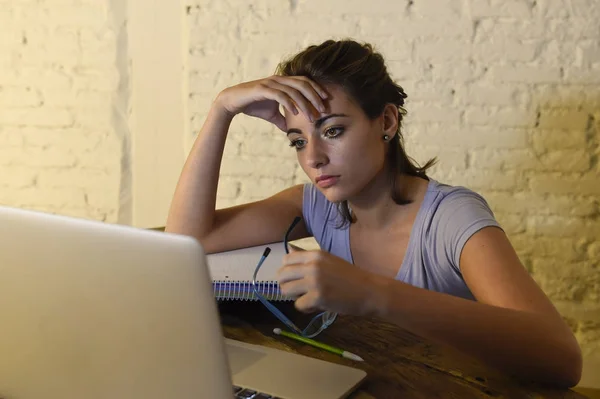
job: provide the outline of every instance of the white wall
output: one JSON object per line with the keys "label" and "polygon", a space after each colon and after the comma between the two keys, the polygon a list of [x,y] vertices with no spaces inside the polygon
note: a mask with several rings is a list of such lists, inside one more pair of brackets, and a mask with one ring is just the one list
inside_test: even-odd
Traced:
{"label": "white wall", "polygon": [[24,1],[0,0],[0,203],[113,222],[130,220],[125,209],[119,217],[121,192],[125,202],[129,188],[121,185],[122,178],[127,174],[128,160],[122,150],[128,134],[122,122],[127,119],[127,109],[118,109],[120,72],[117,68],[117,47],[120,25],[109,0],[86,2],[59,0]]}

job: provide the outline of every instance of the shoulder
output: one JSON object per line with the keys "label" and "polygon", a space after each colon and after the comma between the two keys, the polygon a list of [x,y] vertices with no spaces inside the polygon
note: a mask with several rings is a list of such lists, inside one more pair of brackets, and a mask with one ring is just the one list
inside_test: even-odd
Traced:
{"label": "shoulder", "polygon": [[462,186],[454,186],[437,182],[438,181],[432,181],[429,189],[433,197],[432,205],[435,209],[434,216],[438,218],[445,218],[456,219],[459,217],[479,217],[488,216],[494,219],[494,215],[488,203],[482,195],[472,190]]}
{"label": "shoulder", "polygon": [[436,248],[458,269],[460,256],[463,248],[467,241],[476,233],[486,227],[501,227],[484,197],[474,191],[464,187],[447,185],[433,181],[430,185],[430,211],[429,230],[430,236],[436,244]]}

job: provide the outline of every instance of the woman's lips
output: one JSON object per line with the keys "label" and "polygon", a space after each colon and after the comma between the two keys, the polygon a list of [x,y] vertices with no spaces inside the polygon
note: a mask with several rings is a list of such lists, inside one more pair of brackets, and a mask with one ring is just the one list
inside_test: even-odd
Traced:
{"label": "woman's lips", "polygon": [[339,176],[328,175],[325,175],[317,177],[316,182],[318,186],[322,188],[326,188],[330,187],[334,185],[338,182],[339,178]]}

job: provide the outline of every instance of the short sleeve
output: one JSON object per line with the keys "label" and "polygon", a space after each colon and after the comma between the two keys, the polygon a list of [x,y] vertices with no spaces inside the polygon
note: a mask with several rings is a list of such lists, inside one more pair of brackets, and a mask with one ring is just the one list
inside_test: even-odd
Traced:
{"label": "short sleeve", "polygon": [[478,231],[486,227],[493,226],[501,228],[488,204],[482,196],[466,188],[458,187],[446,195],[439,203],[432,223],[435,233],[436,249],[438,256],[446,258],[455,269],[460,272],[460,257],[465,244]]}

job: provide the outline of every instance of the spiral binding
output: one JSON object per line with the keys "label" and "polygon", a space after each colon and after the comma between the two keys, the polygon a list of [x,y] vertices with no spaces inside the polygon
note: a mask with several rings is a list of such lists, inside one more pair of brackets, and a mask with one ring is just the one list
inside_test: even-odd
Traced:
{"label": "spiral binding", "polygon": [[[219,301],[229,301],[233,300],[254,301],[258,300],[254,293],[254,290],[251,281],[239,281],[217,280],[213,282],[214,297]],[[260,281],[256,283],[258,292],[270,301],[280,301],[291,300],[284,296],[283,296],[276,281]]]}

